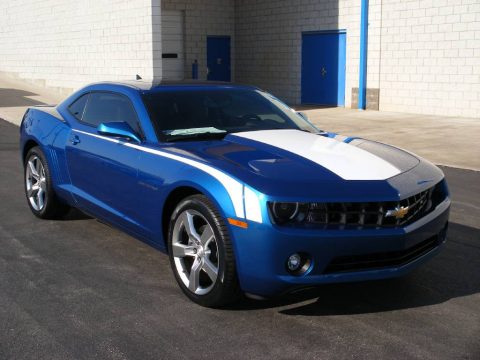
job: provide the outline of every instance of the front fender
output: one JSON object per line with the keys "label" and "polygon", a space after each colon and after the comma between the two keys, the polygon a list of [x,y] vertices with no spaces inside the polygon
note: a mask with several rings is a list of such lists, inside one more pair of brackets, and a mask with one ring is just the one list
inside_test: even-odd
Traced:
{"label": "front fender", "polygon": [[138,194],[144,204],[143,208],[149,210],[140,216],[145,220],[147,228],[152,229],[152,238],[157,239],[163,239],[161,224],[158,223],[158,219],[163,217],[163,209],[168,196],[176,189],[183,186],[193,188],[207,196],[217,207],[222,217],[262,222],[262,214],[259,197],[255,191],[237,179],[225,172],[221,171],[209,164],[168,152],[164,150],[148,148],[137,145],[129,145],[143,151],[139,163],[139,182],[141,186]]}
{"label": "front fender", "polygon": [[[190,167],[184,167],[180,172],[175,174],[175,179],[171,179],[172,183],[168,187],[169,193],[175,189],[183,186],[187,186],[195,189],[209,198],[215,205],[219,211],[223,218],[229,218],[227,217],[235,218],[237,216],[233,202],[225,186],[210,175],[200,170]],[[243,183],[239,185],[243,188]],[[241,188],[237,191],[243,191]]]}

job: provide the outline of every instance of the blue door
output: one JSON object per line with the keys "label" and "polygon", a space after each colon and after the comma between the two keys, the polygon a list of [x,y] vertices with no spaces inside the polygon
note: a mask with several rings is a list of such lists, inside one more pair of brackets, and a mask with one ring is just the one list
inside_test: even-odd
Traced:
{"label": "blue door", "polygon": [[137,170],[139,151],[99,137],[95,128],[79,125],[76,130],[72,130],[69,141],[66,146],[66,156],[68,164],[68,169],[73,187],[72,192],[79,208],[94,216],[103,218],[109,222],[136,231],[138,226],[137,222],[132,217],[138,200],[135,195],[138,187]]}
{"label": "blue door", "polygon": [[125,121],[132,124],[132,128],[136,128],[135,123],[138,123],[136,112],[131,102],[126,96],[111,92],[105,92],[97,91],[90,94],[80,119],[76,118],[70,119],[76,126],[72,130],[66,145],[66,155],[72,187],[72,192],[80,208],[94,215],[137,232],[140,226],[136,211],[138,207],[139,200],[136,195],[141,187],[137,178],[137,171],[140,152],[136,149],[121,144],[114,137],[100,136],[97,130],[98,124],[105,121]]}
{"label": "blue door", "polygon": [[230,66],[230,36],[207,36],[207,67],[208,69],[207,80],[220,81],[231,81]]}
{"label": "blue door", "polygon": [[316,104],[325,105],[344,106],[345,102],[345,69],[346,47],[346,34],[343,32],[322,32],[320,33],[307,33],[302,35],[302,63],[301,86],[301,102],[304,104]]}

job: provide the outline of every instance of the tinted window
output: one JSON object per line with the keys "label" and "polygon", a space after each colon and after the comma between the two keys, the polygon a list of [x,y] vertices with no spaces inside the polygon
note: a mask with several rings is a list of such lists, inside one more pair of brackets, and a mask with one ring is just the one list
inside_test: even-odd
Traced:
{"label": "tinted window", "polygon": [[92,92],[83,116],[82,121],[92,126],[96,127],[103,122],[116,122],[120,121],[127,122],[132,128],[134,130],[140,133],[140,130],[136,113],[129,99],[125,96],[118,94],[103,92]]}
{"label": "tinted window", "polygon": [[89,94],[84,94],[76,100],[70,105],[68,109],[69,109],[70,113],[78,119],[81,120],[84,109],[89,96]]}
{"label": "tinted window", "polygon": [[150,92],[143,94],[144,101],[151,118],[161,136],[182,133],[181,129],[185,129],[184,133],[199,132],[202,128],[206,131],[221,131],[225,133],[271,129],[300,129],[315,132],[319,131],[299,116],[276,98],[262,91],[241,89],[212,89],[204,90],[187,88],[187,89]]}

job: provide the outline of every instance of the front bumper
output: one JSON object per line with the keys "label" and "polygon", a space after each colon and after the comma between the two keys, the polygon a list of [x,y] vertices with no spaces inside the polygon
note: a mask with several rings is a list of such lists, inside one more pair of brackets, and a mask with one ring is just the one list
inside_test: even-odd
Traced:
{"label": "front bumper", "polygon": [[[249,229],[232,228],[240,284],[244,292],[261,296],[271,296],[291,291],[295,289],[327,283],[362,281],[397,277],[403,275],[432,257],[440,250],[445,241],[450,207],[449,197],[437,205],[436,209],[417,221],[403,228],[362,230],[320,230],[284,228],[269,224],[249,223]],[[310,255],[312,262],[311,268],[303,276],[290,275],[285,266],[287,258],[292,254],[299,252]],[[368,268],[357,265],[353,267],[332,265],[357,261],[363,262],[377,258],[387,260],[390,253],[394,261],[382,261],[370,263]]]}

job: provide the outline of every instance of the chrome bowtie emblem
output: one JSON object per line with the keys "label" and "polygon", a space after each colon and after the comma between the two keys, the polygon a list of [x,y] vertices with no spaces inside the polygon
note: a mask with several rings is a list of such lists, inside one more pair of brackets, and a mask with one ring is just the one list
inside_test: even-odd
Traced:
{"label": "chrome bowtie emblem", "polygon": [[401,206],[402,207],[397,206],[395,209],[391,210],[387,210],[385,217],[394,217],[397,219],[401,219],[406,216],[409,210],[409,209],[408,205],[407,207]]}

